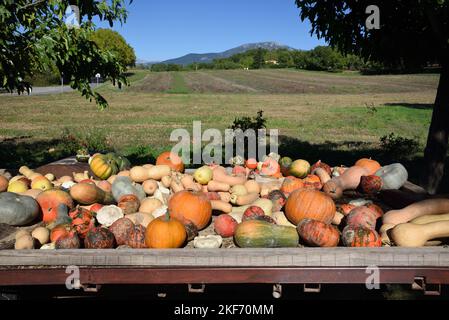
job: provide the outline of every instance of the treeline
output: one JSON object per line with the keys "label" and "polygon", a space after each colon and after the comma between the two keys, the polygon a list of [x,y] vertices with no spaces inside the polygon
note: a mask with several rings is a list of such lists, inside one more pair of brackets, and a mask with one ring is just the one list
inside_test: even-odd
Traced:
{"label": "treeline", "polygon": [[295,68],[309,70],[336,72],[346,70],[363,70],[372,67],[372,63],[366,62],[361,58],[355,55],[344,55],[332,48],[327,46],[319,46],[309,51],[304,51],[283,49],[269,50],[260,48],[249,50],[243,53],[236,54],[228,58],[217,59],[209,63],[195,63],[184,66],[175,64],[165,64],[161,63],[151,65],[151,70],[157,72],[161,71],[206,70],[214,69],[218,70],[229,69],[250,69],[273,68]]}

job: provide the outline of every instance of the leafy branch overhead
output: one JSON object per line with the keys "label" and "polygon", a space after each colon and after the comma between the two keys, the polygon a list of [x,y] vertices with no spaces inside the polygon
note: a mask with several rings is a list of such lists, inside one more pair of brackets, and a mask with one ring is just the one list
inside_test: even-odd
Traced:
{"label": "leafy branch overhead", "polygon": [[28,90],[32,86],[27,80],[35,74],[56,67],[59,72],[70,84],[72,88],[77,90],[89,100],[94,99],[100,108],[107,108],[107,101],[97,92],[93,91],[90,85],[91,78],[98,73],[105,79],[120,87],[129,83],[124,75],[126,67],[111,51],[101,50],[92,39],[92,35],[96,28],[92,21],[95,16],[101,21],[107,21],[111,27],[116,22],[125,23],[127,16],[124,0],[101,1],[85,0],[72,1],[69,3],[78,6],[80,15],[79,27],[71,27],[66,24],[64,17],[69,1],[56,0],[42,1],[20,0],[4,0],[0,5],[0,86],[10,92],[16,91],[20,94]]}

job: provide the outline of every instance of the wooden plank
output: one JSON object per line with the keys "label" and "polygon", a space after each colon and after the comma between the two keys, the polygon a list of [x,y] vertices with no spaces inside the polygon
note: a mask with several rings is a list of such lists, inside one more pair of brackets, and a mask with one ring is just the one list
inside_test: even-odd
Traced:
{"label": "wooden plank", "polygon": [[[185,284],[194,283],[211,284],[262,283],[271,284],[275,283],[288,284],[326,284],[330,283],[365,284],[369,274],[365,268],[341,268],[335,267],[303,268],[286,267],[282,268],[156,268],[129,268],[80,268],[80,285],[95,284]],[[25,268],[27,269],[18,269],[0,270],[0,284],[6,286],[29,285],[64,285],[68,277],[65,268],[35,269]],[[437,267],[427,268],[386,267],[379,269],[379,283],[387,283],[412,284],[416,277],[424,277],[427,284],[449,284],[449,268],[441,268]]]}
{"label": "wooden plank", "polygon": [[182,249],[160,250],[145,249],[119,250],[27,250],[0,250],[0,267],[16,267],[27,266],[31,267],[54,266],[64,266],[71,265],[97,267],[225,267],[338,267],[395,266],[407,267],[422,266],[430,266],[449,267],[449,249],[443,247],[427,248],[413,248],[386,247],[382,248],[303,248],[255,249]]}

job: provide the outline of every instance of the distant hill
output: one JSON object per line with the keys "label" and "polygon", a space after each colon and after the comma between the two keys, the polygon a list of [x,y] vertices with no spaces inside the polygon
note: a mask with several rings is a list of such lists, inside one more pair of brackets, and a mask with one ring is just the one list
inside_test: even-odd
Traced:
{"label": "distant hill", "polygon": [[193,63],[209,63],[216,59],[223,58],[227,58],[231,56],[236,54],[245,52],[252,49],[256,49],[261,48],[265,49],[270,50],[282,49],[295,50],[294,48],[274,42],[261,42],[255,43],[245,44],[222,52],[216,53],[206,53],[200,54],[194,53],[188,54],[178,58],[166,60],[160,63],[171,64],[187,65]]}

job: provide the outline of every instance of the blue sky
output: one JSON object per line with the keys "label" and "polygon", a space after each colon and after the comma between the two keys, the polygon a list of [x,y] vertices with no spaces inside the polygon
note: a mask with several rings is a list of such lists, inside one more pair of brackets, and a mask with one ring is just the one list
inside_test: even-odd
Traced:
{"label": "blue sky", "polygon": [[270,41],[274,41],[300,49],[310,49],[325,42],[309,34],[310,26],[308,22],[300,22],[299,11],[292,0],[134,0],[132,4],[128,6],[129,15],[127,23],[122,26],[118,24],[114,26],[115,30],[122,34],[135,50],[137,58],[149,61],[160,61],[181,56],[188,53],[220,52],[247,43]]}

